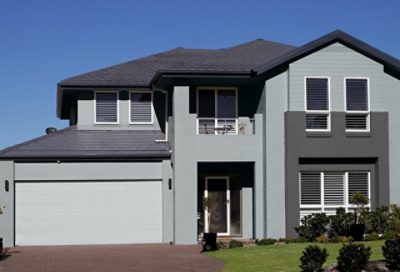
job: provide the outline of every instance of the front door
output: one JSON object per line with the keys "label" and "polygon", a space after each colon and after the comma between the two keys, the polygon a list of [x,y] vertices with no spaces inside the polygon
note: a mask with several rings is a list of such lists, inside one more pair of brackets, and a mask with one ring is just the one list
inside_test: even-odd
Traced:
{"label": "front door", "polygon": [[229,181],[229,177],[206,177],[205,182],[205,186],[204,197],[207,199],[208,205],[205,205],[204,215],[205,227],[205,232],[212,232],[217,233],[220,235],[230,235],[230,198]]}

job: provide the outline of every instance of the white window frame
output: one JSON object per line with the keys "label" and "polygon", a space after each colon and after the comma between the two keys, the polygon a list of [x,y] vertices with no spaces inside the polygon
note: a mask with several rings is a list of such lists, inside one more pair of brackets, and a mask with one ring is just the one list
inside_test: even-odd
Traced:
{"label": "white window frame", "polygon": [[[330,132],[331,130],[331,96],[330,91],[331,93],[330,86],[330,77],[328,76],[305,76],[304,79],[304,100],[305,102],[304,107],[306,115],[309,114],[326,114],[327,116],[327,128],[325,129],[307,129],[306,127],[306,131],[314,132]],[[308,110],[307,107],[307,79],[327,79],[328,103],[328,110]]]}
{"label": "white window frame", "polygon": [[[119,91],[113,90],[96,90],[98,91],[94,91],[94,98],[93,102],[94,108],[94,123],[97,124],[105,125],[106,124],[119,124],[120,119],[119,118],[120,112],[119,108],[120,106]],[[99,93],[116,93],[117,97],[117,121],[115,122],[98,122],[97,119],[97,94]]]}
{"label": "white window frame", "polygon": [[[213,87],[201,86],[203,87],[198,87],[196,91],[196,111],[197,115],[196,120],[196,131],[197,135],[204,135],[200,133],[199,119],[208,120],[206,119],[213,120],[214,120],[214,128],[219,128],[218,127],[218,120],[219,120],[217,116],[218,114],[218,91],[221,90],[231,90],[235,92],[235,116],[236,114],[235,121],[235,133],[233,134],[221,134],[215,129],[214,134],[215,135],[238,135],[238,88],[236,87]],[[214,92],[214,111],[216,116],[208,118],[204,117],[200,117],[198,116],[199,108],[199,93],[203,90],[213,90]]]}
{"label": "white window frame", "polygon": [[[354,210],[357,206],[350,203],[349,194],[349,184],[348,173],[368,173],[368,204],[365,206],[369,208],[371,207],[371,172],[367,170],[365,171],[355,170],[357,171],[321,171],[315,170],[317,171],[299,171],[299,205],[300,209],[306,209],[311,210],[314,212],[322,212],[320,213],[326,212],[327,209],[335,209],[340,207],[344,208],[348,212]],[[344,181],[344,205],[324,205],[324,179],[325,173],[332,173],[330,172],[337,173],[343,173]],[[320,173],[320,182],[321,194],[320,205],[312,204],[313,205],[307,204],[301,204],[302,201],[301,196],[301,173]]]}
{"label": "white window frame", "polygon": [[[149,125],[154,124],[154,118],[155,112],[153,102],[154,97],[154,93],[153,91],[141,90],[133,90],[129,91],[129,108],[128,112],[129,116],[129,124],[136,125]],[[131,94],[133,93],[140,93],[151,94],[151,121],[149,122],[132,122],[131,117]]]}
{"label": "white window frame", "polygon": [[[370,81],[369,77],[344,77],[344,108],[346,116],[348,115],[355,114],[364,114],[367,116],[366,121],[366,129],[345,129],[346,132],[370,132]],[[366,79],[367,81],[367,92],[368,106],[368,110],[366,111],[357,111],[347,110],[347,85],[346,83],[347,79]]]}

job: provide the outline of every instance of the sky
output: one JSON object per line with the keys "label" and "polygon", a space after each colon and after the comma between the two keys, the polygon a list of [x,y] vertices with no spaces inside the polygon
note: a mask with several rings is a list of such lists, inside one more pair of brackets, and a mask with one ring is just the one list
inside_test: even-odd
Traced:
{"label": "sky", "polygon": [[60,80],[76,75],[174,48],[178,47],[193,48],[225,48],[259,38],[300,46],[335,30],[340,29],[395,57],[400,59],[400,0],[285,0],[275,1],[233,0],[169,1],[153,0],[112,0],[0,0],[0,120],[2,125],[0,129],[0,149],[43,135],[47,127],[63,128],[69,125],[67,121],[56,119],[56,86]]}

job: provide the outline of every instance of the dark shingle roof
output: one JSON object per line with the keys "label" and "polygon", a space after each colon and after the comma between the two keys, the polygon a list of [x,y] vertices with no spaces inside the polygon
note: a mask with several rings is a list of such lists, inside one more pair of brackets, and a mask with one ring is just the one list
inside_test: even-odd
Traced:
{"label": "dark shingle roof", "polygon": [[28,159],[48,159],[52,158],[56,159],[115,158],[119,159],[130,158],[142,158],[146,159],[155,158],[168,158],[170,155],[168,143],[158,142],[154,140],[161,140],[165,137],[161,131],[151,130],[78,130],[75,126],[71,126],[62,130],[4,149],[0,151],[0,159],[17,159],[21,158]]}
{"label": "dark shingle roof", "polygon": [[248,72],[256,67],[271,61],[280,56],[293,50],[295,47],[279,43],[259,39],[230,48],[213,50],[211,49],[191,49],[179,48],[113,66],[62,80],[59,84],[62,86],[100,86],[115,85],[138,86],[148,86],[158,71],[181,71],[188,72],[192,71],[215,72]]}

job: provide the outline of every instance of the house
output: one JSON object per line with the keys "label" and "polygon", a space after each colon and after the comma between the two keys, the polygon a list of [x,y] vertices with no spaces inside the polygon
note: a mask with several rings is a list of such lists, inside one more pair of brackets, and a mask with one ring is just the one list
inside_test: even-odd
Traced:
{"label": "house", "polygon": [[[354,208],[348,199],[357,191],[368,196],[371,209],[400,200],[400,82],[400,61],[341,31],[335,31],[298,48],[261,39],[219,50],[178,48],[136,60],[62,80],[57,86],[57,117],[70,122],[70,126],[60,131],[49,130],[46,135],[0,151],[0,200],[7,207],[0,219],[0,234],[7,246],[24,245],[142,243],[158,243],[195,244],[202,232],[209,231],[239,239],[294,236],[301,217],[314,212],[334,213],[337,207]],[[205,198],[213,200],[213,208],[206,211],[203,204]]]}

